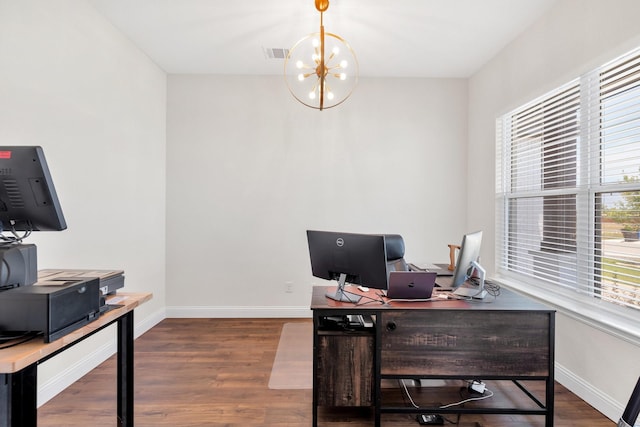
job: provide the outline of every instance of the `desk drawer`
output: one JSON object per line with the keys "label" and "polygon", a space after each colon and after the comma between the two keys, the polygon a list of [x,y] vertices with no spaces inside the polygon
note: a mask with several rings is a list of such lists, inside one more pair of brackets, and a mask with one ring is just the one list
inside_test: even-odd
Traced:
{"label": "desk drawer", "polygon": [[549,362],[552,356],[553,313],[543,311],[424,310],[383,312],[378,323],[381,333],[381,375],[441,376],[452,375],[479,378],[491,376],[505,376],[532,377],[549,375]]}
{"label": "desk drawer", "polygon": [[318,336],[318,347],[316,351],[317,362],[316,385],[318,392],[318,406],[369,406],[373,405],[374,357],[374,334],[353,335],[336,333]]}

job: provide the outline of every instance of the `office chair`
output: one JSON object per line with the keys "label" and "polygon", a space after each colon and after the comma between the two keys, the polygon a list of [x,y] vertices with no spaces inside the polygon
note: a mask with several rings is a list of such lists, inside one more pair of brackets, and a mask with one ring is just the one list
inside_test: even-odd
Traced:
{"label": "office chair", "polygon": [[393,234],[384,235],[387,255],[387,269],[388,273],[395,271],[408,271],[410,270],[408,265],[404,259],[405,249],[404,241],[401,235]]}
{"label": "office chair", "polygon": [[631,427],[635,424],[637,419],[640,412],[640,377],[633,391],[629,401],[619,422],[617,426],[620,427]]}

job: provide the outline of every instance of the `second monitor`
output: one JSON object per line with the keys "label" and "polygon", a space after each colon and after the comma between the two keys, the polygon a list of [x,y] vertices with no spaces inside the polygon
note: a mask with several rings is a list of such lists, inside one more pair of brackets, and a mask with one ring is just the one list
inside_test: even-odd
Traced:
{"label": "second monitor", "polygon": [[[452,281],[452,286],[456,295],[481,299],[486,295],[486,291],[484,287],[485,272],[478,262],[481,247],[482,237],[482,230],[477,232],[465,234],[462,241],[455,268]],[[479,286],[470,288],[461,286],[473,275],[475,269],[479,277]]]}

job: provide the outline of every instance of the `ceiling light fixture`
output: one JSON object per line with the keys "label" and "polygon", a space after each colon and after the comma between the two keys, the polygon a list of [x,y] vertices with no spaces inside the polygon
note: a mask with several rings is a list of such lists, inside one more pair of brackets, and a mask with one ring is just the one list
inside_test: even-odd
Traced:
{"label": "ceiling light fixture", "polygon": [[285,61],[284,67],[285,81],[292,95],[300,102],[309,107],[321,110],[334,107],[345,101],[351,94],[357,83],[358,77],[358,63],[354,52],[345,40],[333,33],[324,33],[323,14],[329,7],[329,0],[315,0],[315,7],[320,13],[320,32],[310,34],[299,41],[290,49]]}

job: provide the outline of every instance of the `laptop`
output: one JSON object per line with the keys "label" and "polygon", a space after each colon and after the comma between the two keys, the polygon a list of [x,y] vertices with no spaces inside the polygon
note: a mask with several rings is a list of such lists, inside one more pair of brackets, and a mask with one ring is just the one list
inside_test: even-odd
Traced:
{"label": "laptop", "polygon": [[394,271],[389,274],[388,288],[386,294],[387,298],[392,299],[429,299],[431,298],[437,275],[435,272],[415,271]]}

